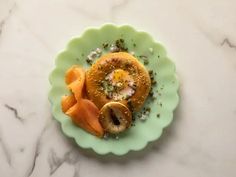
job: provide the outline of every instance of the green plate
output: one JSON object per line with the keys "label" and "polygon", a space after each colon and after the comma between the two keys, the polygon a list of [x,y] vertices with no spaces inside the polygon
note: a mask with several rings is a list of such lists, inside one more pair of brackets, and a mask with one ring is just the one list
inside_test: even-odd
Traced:
{"label": "green plate", "polygon": [[[173,118],[173,111],[176,107],[179,101],[178,90],[179,84],[175,72],[175,66],[172,61],[168,58],[164,47],[160,44],[154,41],[152,37],[145,32],[137,31],[129,25],[120,26],[107,24],[99,28],[88,28],[80,37],[76,37],[70,40],[65,50],[56,56],[56,66],[50,75],[50,82],[52,87],[49,94],[49,99],[52,106],[52,111],[55,118],[61,124],[63,132],[69,137],[74,138],[78,145],[83,148],[91,148],[99,154],[103,154],[112,153],[116,155],[123,155],[132,150],[137,151],[143,149],[147,144],[147,143],[158,139],[161,135],[164,127],[168,126],[171,122]],[[148,70],[153,70],[155,79],[157,83],[153,90],[156,99],[148,98],[145,103],[146,107],[150,107],[151,111],[147,119],[144,121],[137,119],[134,126],[124,133],[120,135],[118,141],[116,138],[100,139],[86,132],[73,124],[71,120],[62,112],[60,104],[62,96],[68,94],[69,92],[64,81],[64,78],[66,70],[75,64],[88,68],[89,66],[86,61],[87,56],[91,51],[102,47],[104,43],[113,44],[116,40],[121,38],[124,39],[126,47],[129,49],[129,52],[134,52],[135,56],[143,63],[148,57],[148,64],[145,65]],[[108,52],[107,50],[103,49],[103,54]]]}

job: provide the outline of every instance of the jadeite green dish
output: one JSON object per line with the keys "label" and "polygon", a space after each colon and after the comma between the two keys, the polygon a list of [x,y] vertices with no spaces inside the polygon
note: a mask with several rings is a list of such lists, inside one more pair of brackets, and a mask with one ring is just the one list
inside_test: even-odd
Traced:
{"label": "jadeite green dish", "polygon": [[[76,37],[69,41],[69,43],[64,51],[58,54],[56,58],[56,66],[50,75],[51,91],[50,89],[49,97],[52,107],[52,111],[55,119],[59,121],[62,127],[63,132],[69,137],[74,138],[78,145],[83,148],[91,148],[99,154],[104,154],[111,153],[117,155],[123,155],[132,150],[137,151],[143,149],[147,144],[147,143],[158,139],[161,135],[164,127],[168,126],[171,122],[173,118],[173,111],[179,102],[178,91],[179,84],[175,74],[175,66],[172,61],[168,58],[164,47],[160,44],[154,41],[152,37],[145,32],[137,31],[130,26],[126,25],[122,26],[117,26],[108,24],[98,28],[88,28],[80,37]],[[86,61],[86,57],[90,52],[98,47],[101,48],[103,43],[113,44],[119,38],[124,39],[125,43],[129,50],[134,52],[136,57],[142,62],[143,62],[142,56],[147,56],[149,62],[146,66],[148,70],[152,70],[156,73],[155,78],[158,84],[153,88],[154,94],[157,98],[153,102],[149,97],[144,106],[149,106],[151,110],[150,114],[146,121],[136,120],[135,126],[133,126],[127,131],[119,136],[118,140],[114,138],[104,139],[100,139],[86,132],[72,123],[70,119],[62,112],[60,104],[61,97],[69,93],[64,81],[64,76],[67,69],[71,66],[75,64],[88,68],[89,66]]]}

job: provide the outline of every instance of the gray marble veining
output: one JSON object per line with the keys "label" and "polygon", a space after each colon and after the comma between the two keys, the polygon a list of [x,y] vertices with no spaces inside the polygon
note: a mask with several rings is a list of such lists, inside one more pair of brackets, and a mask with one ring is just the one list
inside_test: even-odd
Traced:
{"label": "gray marble veining", "polygon": [[5,143],[2,137],[1,130],[0,128],[0,146],[2,149],[5,156],[5,158],[9,166],[11,166],[11,155],[8,150],[8,148]]}
{"label": "gray marble veining", "polygon": [[[190,177],[235,177],[236,155],[236,99],[236,67],[235,52],[236,46],[235,1],[211,0],[187,1],[159,0],[155,1],[129,0],[96,1],[90,0],[50,0],[32,0],[0,1],[0,116],[0,177],[65,177],[90,177],[94,176],[101,177],[139,176],[154,177],[158,176],[167,177],[175,176]],[[105,156],[96,155],[93,151],[79,148],[74,141],[63,134],[60,126],[52,117],[50,111],[50,105],[47,98],[49,88],[48,75],[54,66],[55,54],[65,47],[66,43],[71,37],[80,35],[87,26],[99,26],[107,21],[119,24],[130,24],[141,30],[147,31],[157,40],[164,44],[171,59],[175,62],[180,82],[180,104],[175,113],[174,120],[158,141],[148,145],[143,151],[131,153],[123,157]]]}
{"label": "gray marble veining", "polygon": [[3,105],[9,110],[13,112],[14,113],[14,117],[19,120],[19,121],[23,123],[24,119],[23,118],[19,116],[17,109],[7,104]]}
{"label": "gray marble veining", "polygon": [[232,48],[236,49],[236,45],[232,44],[228,38],[226,38],[222,41],[221,46],[226,45],[230,47],[231,48]]}
{"label": "gray marble veining", "polygon": [[7,21],[11,16],[16,7],[16,3],[14,3],[9,9],[7,13],[0,22],[0,37],[1,37],[3,30],[4,27],[7,22]]}

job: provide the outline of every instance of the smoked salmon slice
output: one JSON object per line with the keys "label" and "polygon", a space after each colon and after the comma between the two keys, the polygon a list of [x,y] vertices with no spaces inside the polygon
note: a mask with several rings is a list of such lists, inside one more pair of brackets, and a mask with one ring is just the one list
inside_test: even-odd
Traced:
{"label": "smoked salmon slice", "polygon": [[67,72],[66,71],[65,81],[68,87],[72,92],[77,100],[81,99],[85,92],[84,88],[85,76],[85,70],[82,68],[75,65],[70,68],[69,68]]}
{"label": "smoked salmon slice", "polygon": [[71,107],[77,103],[77,102],[73,94],[71,95],[67,95],[62,97],[61,104],[62,110],[64,113],[68,111]]}
{"label": "smoked salmon slice", "polygon": [[95,104],[91,101],[87,99],[83,99],[86,98],[85,83],[85,70],[78,66],[74,65],[66,72],[65,81],[69,89],[71,90],[72,94],[68,96],[63,96],[61,101],[62,111],[71,118],[74,123],[78,126],[90,133],[96,136],[101,137],[104,135],[104,131],[102,127],[99,122],[99,110]]}
{"label": "smoked salmon slice", "polygon": [[98,120],[99,115],[99,111],[97,107],[89,100],[85,99],[82,99],[72,107],[66,112],[67,115],[71,117],[73,122],[77,125],[84,129],[90,133],[96,136],[101,137],[103,136],[104,132]]}

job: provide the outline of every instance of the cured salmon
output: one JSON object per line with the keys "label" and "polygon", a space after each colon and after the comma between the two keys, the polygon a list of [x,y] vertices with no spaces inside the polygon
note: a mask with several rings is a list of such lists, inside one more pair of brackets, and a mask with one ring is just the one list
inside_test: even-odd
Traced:
{"label": "cured salmon", "polygon": [[78,126],[90,133],[96,136],[101,137],[104,135],[104,131],[102,127],[99,122],[99,110],[95,104],[91,101],[87,99],[85,99],[86,97],[85,84],[85,70],[78,66],[74,65],[66,72],[65,81],[69,89],[71,90],[72,94],[68,96],[63,96],[61,101],[62,111],[71,118],[74,123]]}

